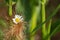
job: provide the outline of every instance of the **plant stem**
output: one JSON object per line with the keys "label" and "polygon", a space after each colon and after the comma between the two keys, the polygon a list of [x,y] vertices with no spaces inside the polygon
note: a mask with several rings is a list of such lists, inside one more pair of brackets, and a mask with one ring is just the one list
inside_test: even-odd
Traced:
{"label": "plant stem", "polygon": [[[42,4],[42,24],[45,20],[45,6],[46,5]],[[46,35],[46,25],[44,23],[42,26],[42,40]]]}
{"label": "plant stem", "polygon": [[[50,34],[51,26],[51,24],[52,18],[49,22],[48,26],[47,30],[48,28],[47,32],[49,33],[46,34]],[[50,37],[48,37],[48,40],[50,40]]]}
{"label": "plant stem", "polygon": [[[30,32],[34,31],[33,30],[37,25],[37,18],[39,14],[40,10],[40,6],[35,6],[37,7],[33,8],[33,12],[31,13],[33,13],[32,18],[30,24],[31,25],[30,28]],[[31,34],[34,35],[34,36],[31,37],[31,40],[35,40],[35,37],[34,39],[35,35],[34,34],[36,33],[34,32]]]}
{"label": "plant stem", "polygon": [[[30,31],[31,33],[36,26],[37,28],[37,19],[40,12],[40,6],[41,6],[39,1],[38,0],[39,5],[33,6],[32,15],[32,17],[30,23]],[[30,37],[30,40],[35,40],[35,36],[37,36],[33,34],[35,34],[35,30],[31,35],[32,35],[34,36]]]}
{"label": "plant stem", "polygon": [[12,0],[9,0],[9,16],[12,16]]}
{"label": "plant stem", "polygon": [[[41,6],[42,10],[41,8],[42,13],[41,11],[42,15],[41,13],[42,16],[41,21],[42,19],[42,24],[45,20],[45,0],[42,0],[41,3],[43,4]],[[42,26],[42,40],[45,38],[46,34],[47,30],[46,32],[46,24],[43,24]]]}

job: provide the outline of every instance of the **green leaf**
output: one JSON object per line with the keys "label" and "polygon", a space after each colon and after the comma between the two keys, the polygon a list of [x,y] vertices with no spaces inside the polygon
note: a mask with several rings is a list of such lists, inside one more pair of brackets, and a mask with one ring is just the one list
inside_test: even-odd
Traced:
{"label": "green leaf", "polygon": [[[52,19],[50,19],[47,27],[47,35],[50,34],[51,29]],[[46,39],[50,40],[51,37],[50,36]]]}
{"label": "green leaf", "polygon": [[48,40],[46,39],[54,35],[58,32],[60,31],[60,22],[58,26],[57,24],[55,29],[54,27],[54,31],[53,29],[52,31],[49,35],[48,33],[47,35],[44,39],[44,40]]}
{"label": "green leaf", "polygon": [[57,7],[47,19],[42,23],[35,28],[34,29],[31,33],[34,33],[32,32],[36,31],[41,28],[43,24],[49,21],[57,12],[60,8],[60,5],[57,6]]}
{"label": "green leaf", "polygon": [[22,12],[23,14],[24,10],[21,0],[17,0],[16,5],[16,12],[21,14]]}
{"label": "green leaf", "polygon": [[47,29],[48,35],[50,33],[51,29],[52,20],[51,18],[48,24]]}
{"label": "green leaf", "polygon": [[48,33],[47,35],[44,40],[45,40],[49,37],[53,36],[54,35],[58,32],[60,31],[60,20],[59,18],[56,22],[52,23],[50,31],[49,35]]}
{"label": "green leaf", "polygon": [[[40,10],[41,6],[40,8],[41,5],[34,5],[33,7],[32,5],[32,16],[30,22],[29,28],[30,30],[28,31],[32,32],[35,27],[37,27],[37,20],[39,13],[40,15]],[[36,40],[34,38],[35,36],[34,34],[36,33],[34,32],[30,35],[34,35],[34,36],[33,36],[29,39],[32,40]],[[37,2],[40,4],[39,1]]]}
{"label": "green leaf", "polygon": [[24,6],[24,11],[25,21],[27,21],[27,22],[31,19],[32,13],[32,8],[30,4],[30,1],[28,0],[21,0],[24,2],[22,2]]}
{"label": "green leaf", "polygon": [[51,36],[55,34],[60,31],[60,19],[57,20],[57,21],[52,24],[51,29]]}
{"label": "green leaf", "polygon": [[31,13],[33,13],[32,17],[30,21],[30,31],[32,31],[36,26],[38,16],[40,12],[40,5],[38,8],[38,6],[34,8],[33,7],[33,12]]}

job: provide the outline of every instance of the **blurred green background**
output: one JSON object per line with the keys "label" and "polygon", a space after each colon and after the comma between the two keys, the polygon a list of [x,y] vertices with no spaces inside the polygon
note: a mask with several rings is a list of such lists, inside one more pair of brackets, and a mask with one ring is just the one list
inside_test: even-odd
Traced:
{"label": "blurred green background", "polygon": [[[5,30],[10,28],[8,26],[12,25],[9,23],[12,18],[13,17],[14,17],[15,14],[19,14],[22,15],[27,23],[27,26],[31,26],[29,25],[35,26],[40,24],[41,22],[40,18],[41,19],[40,15],[41,16],[40,12],[41,14],[41,9],[40,11],[41,7],[41,3],[40,5],[37,0],[20,0],[16,1],[18,0],[13,0],[12,9],[12,14],[8,14],[9,12],[8,13],[9,5],[9,1],[7,0],[0,0],[0,40],[3,40],[1,39],[5,37],[3,37],[4,33],[4,29]],[[59,27],[58,28],[57,33],[54,34],[51,38],[51,40],[60,40],[60,29],[59,31],[60,27],[56,26],[59,25],[60,25],[60,8],[54,17],[52,17],[52,21],[51,25],[52,23],[51,30],[51,34],[53,30],[54,32],[55,28]],[[52,13],[60,3],[60,0],[47,0],[46,4],[45,4],[46,18],[47,18],[51,15],[49,14],[53,14]],[[41,30],[42,29],[38,29],[35,33],[36,39],[34,40],[41,40],[42,35]],[[35,28],[33,26],[30,31],[31,31]],[[40,8],[35,9],[35,7],[34,6],[38,7]],[[27,27],[26,26],[27,30],[30,30],[27,28],[29,28],[31,27]],[[34,13],[38,13],[36,14],[34,16]],[[10,15],[11,15],[13,16],[9,16]],[[48,21],[47,24],[48,26]],[[26,32],[28,33],[29,31]],[[11,6],[11,5],[10,4],[10,6]],[[39,5],[40,6],[38,6],[38,5]],[[38,16],[35,16],[36,15]],[[36,21],[37,21],[37,22],[36,23]],[[34,34],[34,33],[33,32],[33,34]],[[28,36],[28,38],[29,38],[29,37]]]}

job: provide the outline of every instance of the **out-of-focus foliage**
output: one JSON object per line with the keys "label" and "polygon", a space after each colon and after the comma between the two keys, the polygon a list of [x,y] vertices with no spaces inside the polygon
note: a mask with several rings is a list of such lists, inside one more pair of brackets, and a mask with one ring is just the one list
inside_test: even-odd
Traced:
{"label": "out-of-focus foliage", "polygon": [[2,30],[0,30],[0,40],[3,40],[4,38],[4,32],[3,34]]}
{"label": "out-of-focus foliage", "polygon": [[41,29],[41,26],[52,18],[57,12],[60,8],[60,5],[58,5],[58,6],[51,14],[46,20],[47,21],[45,21],[36,27],[32,32],[38,30],[40,27]]}
{"label": "out-of-focus foliage", "polygon": [[[43,18],[41,17],[42,15],[41,15],[42,13],[41,13],[41,10],[44,13],[44,11],[46,11],[46,10],[43,10],[41,9],[43,4],[44,5],[46,7],[46,5],[48,4],[49,0],[4,0],[4,3],[3,4],[9,7],[10,6],[11,9],[10,10],[9,13],[10,13],[11,10],[11,14],[8,15],[12,15],[12,12],[13,10],[12,10],[12,7],[15,4],[17,6],[15,7],[15,12],[16,12],[16,14],[22,14],[25,17],[25,20],[28,24],[27,24],[28,26],[26,27],[26,30],[28,30],[28,32],[31,32],[31,34],[38,31],[42,26],[43,25],[45,24],[54,17],[53,16],[55,16],[58,10],[60,9],[60,5],[56,9],[54,9],[54,11],[51,12],[51,10],[48,9],[49,11],[48,11],[50,14],[44,22],[41,23],[42,20],[41,19]],[[50,33],[46,35],[47,37],[44,40],[49,37],[53,36],[55,34],[60,31],[60,19],[59,19],[57,21],[52,24],[51,24],[52,22],[49,23],[49,25],[47,26],[48,32]],[[5,20],[0,18],[0,27],[4,27],[4,28],[7,27],[8,24],[7,23]],[[2,40],[2,38],[1,37],[3,36],[3,33],[2,30],[0,30],[0,37],[1,39],[0,40]],[[11,1],[12,4],[10,5],[9,2]],[[45,9],[44,7],[43,9]],[[51,31],[51,33],[49,31]],[[45,2],[45,5],[44,5]],[[29,30],[29,29],[31,29]],[[44,14],[43,14],[44,15]],[[52,20],[53,21],[53,20]],[[49,28],[50,27],[50,28]],[[26,32],[27,32],[27,31]],[[29,35],[30,35],[30,34]]]}
{"label": "out-of-focus foliage", "polygon": [[56,33],[60,31],[60,19],[59,19],[51,25],[51,32],[52,34],[50,35],[55,35]]}
{"label": "out-of-focus foliage", "polygon": [[4,38],[4,34],[2,29],[9,27],[8,26],[6,21],[2,18],[0,18],[0,40],[3,40]]}
{"label": "out-of-focus foliage", "polygon": [[7,27],[8,26],[6,21],[4,19],[0,18],[0,27]]}
{"label": "out-of-focus foliage", "polygon": [[21,0],[17,0],[16,5],[16,10],[15,8],[16,12],[17,13],[21,13],[19,14],[24,13],[24,6],[22,4]]}

